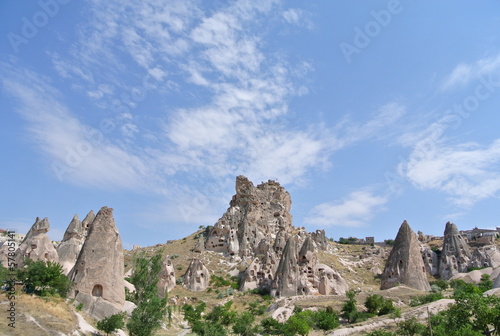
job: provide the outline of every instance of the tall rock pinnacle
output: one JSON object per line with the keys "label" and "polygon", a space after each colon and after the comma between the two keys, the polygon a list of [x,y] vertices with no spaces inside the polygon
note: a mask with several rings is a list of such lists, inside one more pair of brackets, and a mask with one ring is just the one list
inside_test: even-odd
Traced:
{"label": "tall rock pinnacle", "polygon": [[470,261],[472,255],[468,245],[464,238],[460,234],[456,225],[450,222],[448,222],[445,227],[443,249],[441,253],[439,267],[439,274],[441,278],[447,280],[459,273],[467,272]]}
{"label": "tall rock pinnacle", "polygon": [[113,216],[113,209],[104,206],[98,213],[90,226],[88,234],[75,265],[67,276],[75,283],[72,289],[73,298],[84,304],[84,309],[91,315],[99,319],[109,316],[118,312],[122,309],[125,302],[124,280],[123,279],[124,261],[122,243]]}
{"label": "tall rock pinnacle", "polygon": [[387,289],[400,284],[416,289],[426,291],[430,291],[430,286],[426,276],[426,271],[420,250],[420,244],[417,235],[413,232],[408,223],[404,221],[401,226],[394,242],[394,245],[387,261],[385,267],[382,277],[381,289]]}

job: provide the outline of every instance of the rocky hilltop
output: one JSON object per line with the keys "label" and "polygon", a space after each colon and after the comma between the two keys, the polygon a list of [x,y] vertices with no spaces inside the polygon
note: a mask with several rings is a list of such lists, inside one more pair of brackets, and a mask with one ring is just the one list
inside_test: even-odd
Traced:
{"label": "rocky hilltop", "polygon": [[244,262],[250,259],[250,264],[242,274],[241,291],[256,289],[269,292],[276,296],[289,296],[303,294],[338,294],[345,293],[348,288],[347,284],[338,272],[325,265],[318,266],[318,261],[316,256],[318,249],[326,249],[327,243],[324,231],[317,231],[313,233],[307,233],[304,228],[297,228],[292,225],[291,204],[291,196],[278,182],[271,180],[256,186],[244,176],[237,176],[235,185],[236,193],[230,202],[230,206],[223,215],[215,224],[209,233],[204,245],[205,250],[219,252],[232,256],[234,260]]}

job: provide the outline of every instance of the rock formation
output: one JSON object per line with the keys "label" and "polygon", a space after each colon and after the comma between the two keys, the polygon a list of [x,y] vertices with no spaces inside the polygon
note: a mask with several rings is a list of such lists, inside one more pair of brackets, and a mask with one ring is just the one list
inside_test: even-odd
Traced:
{"label": "rock formation", "polygon": [[324,295],[342,295],[346,293],[349,289],[349,288],[346,282],[339,273],[327,266],[322,264],[316,264],[314,268],[314,272],[317,283],[318,289],[318,293]]}
{"label": "rock formation", "polygon": [[59,263],[63,266],[64,274],[68,274],[75,264],[82,247],[86,234],[81,222],[79,219],[77,214],[75,214],[64,234],[63,239],[57,247],[57,252],[59,259]]}
{"label": "rock formation", "polygon": [[481,247],[475,250],[472,254],[469,264],[470,267],[475,268],[482,268],[489,267],[496,268],[500,267],[500,252],[496,246],[492,245]]}
{"label": "rock formation", "polygon": [[201,260],[197,258],[193,258],[184,276],[184,282],[183,280],[184,285],[188,290],[193,291],[203,291],[208,287],[210,279],[210,274],[208,270],[204,265]]}
{"label": "rock formation", "polygon": [[494,280],[493,288],[500,288],[500,275],[498,277],[497,275],[495,282]]}
{"label": "rock formation", "polygon": [[298,256],[296,244],[294,237],[288,238],[288,240],[284,249],[283,254],[276,271],[275,281],[273,284],[271,294],[274,296],[291,296],[298,295],[301,288],[300,284],[299,273]]}
{"label": "rock formation", "polygon": [[116,313],[122,309],[125,302],[124,279],[123,281],[124,261],[122,243],[113,216],[113,209],[104,206],[98,213],[89,228],[88,234],[74,267],[67,276],[74,282],[70,297],[83,304],[86,311],[95,318],[101,319]]}
{"label": "rock formation", "polygon": [[426,276],[426,271],[420,251],[420,243],[417,236],[412,230],[405,220],[401,226],[394,242],[394,244],[386,264],[382,277],[381,289],[388,289],[400,284],[416,289],[426,291],[430,291],[430,286]]}
{"label": "rock formation", "polygon": [[436,252],[433,251],[430,247],[426,245],[422,245],[421,248],[421,253],[425,267],[427,272],[432,275],[435,276],[439,273],[439,260]]}
{"label": "rock formation", "polygon": [[58,257],[57,252],[52,242],[47,234],[50,228],[50,224],[48,218],[41,220],[37,217],[35,222],[26,235],[19,247],[16,253],[16,263],[18,267],[23,267],[25,259],[29,258],[35,261],[41,260],[44,261],[58,262]]}
{"label": "rock formation", "polygon": [[162,263],[162,267],[159,274],[159,280],[157,284],[158,292],[161,297],[165,297],[169,291],[175,287],[176,283],[175,272],[174,267],[171,260],[169,256],[167,255]]}
{"label": "rock formation", "polygon": [[205,244],[206,249],[218,252],[222,252],[244,260],[251,260],[250,264],[241,276],[241,291],[256,289],[269,292],[273,295],[282,296],[309,294],[316,294],[320,292],[319,286],[323,286],[321,292],[335,293],[345,292],[344,287],[345,283],[340,275],[325,265],[318,266],[317,249],[325,249],[329,246],[323,229],[310,234],[303,228],[296,228],[292,226],[292,217],[290,213],[291,203],[290,195],[279,183],[270,180],[255,187],[245,176],[237,176],[236,181],[236,193],[231,200],[229,210],[219,219],[210,232]]}
{"label": "rock formation", "polygon": [[468,267],[470,262],[471,254],[469,247],[466,241],[459,232],[455,224],[448,222],[445,227],[443,248],[441,253],[439,267],[439,274],[441,278],[447,280],[458,273],[467,272]]}
{"label": "rock formation", "polygon": [[211,231],[205,244],[206,249],[236,255],[253,257],[259,244],[262,239],[267,239],[274,242],[279,231],[291,232],[292,228],[291,224],[292,220],[290,213],[291,201],[289,193],[277,182],[270,180],[255,187],[245,176],[237,176],[236,181],[236,193],[230,202],[230,206],[226,212],[217,222]]}
{"label": "rock formation", "polygon": [[94,213],[91,209],[82,222],[82,227],[84,231],[84,235],[86,236],[95,218],[95,214]]}
{"label": "rock formation", "polygon": [[200,237],[198,239],[197,243],[194,248],[193,251],[199,253],[203,253],[201,252],[205,251],[205,242],[203,236],[204,235],[200,235]]}

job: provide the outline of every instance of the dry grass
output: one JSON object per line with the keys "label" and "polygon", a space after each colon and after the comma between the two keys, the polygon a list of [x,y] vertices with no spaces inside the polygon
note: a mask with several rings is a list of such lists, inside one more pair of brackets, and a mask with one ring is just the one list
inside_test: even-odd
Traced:
{"label": "dry grass", "polygon": [[[77,319],[73,312],[64,299],[56,298],[42,298],[25,294],[16,295],[16,319],[15,330],[7,325],[7,321],[4,315],[0,319],[0,334],[12,336],[34,336],[32,335],[49,336],[60,333],[65,334],[70,334],[73,330],[77,329]],[[2,302],[1,307],[7,307],[6,297],[2,294]]]}

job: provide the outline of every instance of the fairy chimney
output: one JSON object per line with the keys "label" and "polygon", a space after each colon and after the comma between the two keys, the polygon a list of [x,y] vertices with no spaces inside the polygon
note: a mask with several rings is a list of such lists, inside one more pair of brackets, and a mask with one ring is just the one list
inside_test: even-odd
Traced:
{"label": "fairy chimney", "polygon": [[184,285],[188,290],[193,291],[201,291],[205,290],[208,286],[210,279],[210,274],[208,270],[204,265],[201,260],[197,258],[193,258],[184,276]]}
{"label": "fairy chimney", "polygon": [[58,257],[57,252],[52,242],[47,234],[50,228],[50,223],[47,217],[41,220],[37,217],[35,222],[29,230],[21,244],[20,244],[16,253],[16,263],[18,267],[22,267],[24,264],[26,259],[30,259],[34,261],[45,261],[58,262]]}
{"label": "fairy chimney", "polygon": [[460,234],[456,225],[450,222],[448,222],[445,227],[443,248],[441,253],[439,267],[439,274],[442,279],[447,280],[459,273],[467,272],[472,254],[471,253],[468,245],[464,238]]}
{"label": "fairy chimney", "polygon": [[71,296],[77,301],[83,304],[86,312],[96,318],[101,319],[121,311],[125,302],[125,296],[123,275],[124,271],[124,260],[122,243],[113,216],[113,209],[104,206],[97,214],[89,227],[89,231],[75,265],[67,276],[74,282]]}
{"label": "fairy chimney", "polygon": [[60,243],[56,248],[59,259],[59,263],[61,264],[63,268],[64,274],[68,274],[75,264],[84,242],[85,234],[81,221],[79,219],[77,214],[75,214],[64,234],[63,239]]}
{"label": "fairy chimney", "polygon": [[401,284],[416,289],[426,291],[430,291],[430,286],[426,276],[426,270],[420,250],[420,243],[417,236],[412,230],[405,220],[400,228],[388,259],[386,263],[384,271],[382,275],[381,289],[388,289]]}
{"label": "fairy chimney", "polygon": [[158,294],[162,297],[166,297],[168,292],[169,291],[174,288],[176,284],[176,280],[174,267],[170,258],[171,257],[167,255],[162,263],[162,267],[159,273],[159,279],[157,285],[158,290]]}

